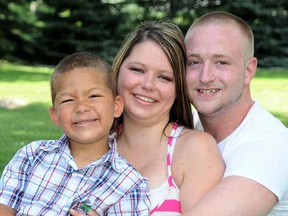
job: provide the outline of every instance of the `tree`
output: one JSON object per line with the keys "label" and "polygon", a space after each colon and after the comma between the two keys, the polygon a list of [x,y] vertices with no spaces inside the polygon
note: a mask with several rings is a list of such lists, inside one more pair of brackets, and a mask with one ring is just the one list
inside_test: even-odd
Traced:
{"label": "tree", "polygon": [[81,51],[87,51],[92,52],[106,59],[111,62],[119,46],[119,37],[119,26],[123,20],[123,15],[118,12],[115,4],[92,0],[81,0],[75,1],[63,0],[59,1],[49,0],[45,0],[38,10],[38,16],[45,24],[42,29],[43,35],[39,39],[41,58],[47,63],[54,64],[68,54]]}
{"label": "tree", "polygon": [[287,0],[280,0],[276,1],[272,0],[255,0],[251,1],[245,0],[237,0],[231,1],[227,0],[216,1],[205,1],[207,4],[203,7],[196,9],[196,17],[198,17],[205,13],[215,10],[220,10],[227,11],[239,16],[249,24],[254,32],[255,42],[255,55],[259,61],[259,66],[264,67],[288,67],[288,28],[287,30],[288,22],[288,7]]}
{"label": "tree", "polygon": [[251,26],[255,36],[255,54],[259,61],[259,65],[263,67],[288,67],[288,7],[287,0],[236,0],[232,1],[228,0],[106,0],[81,0],[75,1],[63,0],[59,1],[51,0],[0,0],[0,58],[10,59],[14,58],[38,63],[55,64],[66,55],[78,51],[89,51],[99,55],[111,62],[126,35],[140,22],[146,20],[154,20],[171,19],[181,28],[184,34],[195,19],[207,12],[217,10],[229,11],[241,17]]}
{"label": "tree", "polygon": [[30,59],[34,54],[34,40],[33,36],[35,32],[34,31],[34,25],[36,18],[32,11],[30,10],[30,6],[31,6],[29,1],[21,0],[14,1],[0,0],[0,55],[1,58],[14,59]]}

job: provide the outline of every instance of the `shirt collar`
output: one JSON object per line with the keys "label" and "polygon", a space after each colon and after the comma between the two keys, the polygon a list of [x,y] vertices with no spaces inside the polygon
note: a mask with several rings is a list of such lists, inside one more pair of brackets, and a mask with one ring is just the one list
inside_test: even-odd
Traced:
{"label": "shirt collar", "polygon": [[[119,172],[123,172],[126,168],[127,166],[127,162],[122,156],[118,154],[117,149],[116,133],[112,133],[109,137],[108,141],[109,147],[109,151],[98,160],[93,162],[89,165],[87,166],[89,167],[94,166],[92,167],[103,165],[101,164],[109,163],[115,171]],[[69,143],[69,139],[64,133],[59,140],[54,140],[50,142],[48,142],[40,148],[44,151],[51,152],[56,152],[58,151],[63,152],[67,152],[68,148],[70,155]]]}
{"label": "shirt collar", "polygon": [[69,138],[64,134],[63,134],[60,139],[56,140],[52,140],[48,142],[45,143],[45,145],[41,146],[41,149],[44,151],[48,151],[48,152],[52,151],[56,151],[61,149],[65,149],[63,148],[68,147],[69,142]]}
{"label": "shirt collar", "polygon": [[[126,161],[122,156],[118,154],[117,148],[116,133],[112,133],[109,137],[108,141],[109,143],[109,150],[100,160],[102,159],[102,163],[110,163],[113,169],[118,172],[122,172],[125,170],[127,166],[127,162]],[[97,164],[97,161],[96,162]]]}

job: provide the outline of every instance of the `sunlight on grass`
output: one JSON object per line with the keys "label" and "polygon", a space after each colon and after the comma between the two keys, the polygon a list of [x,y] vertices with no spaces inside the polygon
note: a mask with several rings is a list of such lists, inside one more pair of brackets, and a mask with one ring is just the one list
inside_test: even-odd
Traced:
{"label": "sunlight on grass", "polygon": [[283,122],[287,127],[288,125],[288,70],[284,70],[276,69],[272,70],[258,69],[256,76],[252,82],[251,90],[252,92],[252,97],[260,103],[264,107],[268,110]]}
{"label": "sunlight on grass", "polygon": [[51,104],[50,99],[50,86],[49,82],[53,69],[48,67],[38,67],[15,65],[10,64],[1,62],[0,67],[1,74],[0,75],[1,80],[0,81],[2,90],[3,88],[6,91],[0,91],[0,98],[19,98],[27,100],[29,103],[38,102],[49,104]]}
{"label": "sunlight on grass", "polygon": [[0,173],[18,149],[30,142],[34,140],[47,139],[58,139],[62,132],[51,121],[49,116],[48,109],[51,105],[49,80],[53,69],[48,67],[38,67],[15,65],[4,62],[0,62],[0,84],[1,88],[0,95],[0,99],[19,99],[27,101],[28,105],[14,109],[8,109],[0,108],[0,117],[1,121],[0,128]]}

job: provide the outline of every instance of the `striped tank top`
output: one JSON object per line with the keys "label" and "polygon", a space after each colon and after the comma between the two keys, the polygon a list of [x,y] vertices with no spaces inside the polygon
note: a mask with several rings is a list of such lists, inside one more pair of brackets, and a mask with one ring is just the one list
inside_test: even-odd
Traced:
{"label": "striped tank top", "polygon": [[174,149],[177,139],[183,128],[182,126],[178,126],[178,124],[174,123],[170,134],[168,139],[167,152],[167,161],[168,177],[164,184],[157,188],[151,190],[150,193],[151,204],[152,206],[150,213],[151,216],[177,216],[181,215],[180,196],[180,191],[173,180],[171,167]]}

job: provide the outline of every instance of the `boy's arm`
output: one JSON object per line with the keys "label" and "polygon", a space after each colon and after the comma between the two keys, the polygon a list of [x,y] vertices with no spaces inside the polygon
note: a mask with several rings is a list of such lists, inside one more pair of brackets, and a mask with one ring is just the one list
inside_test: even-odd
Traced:
{"label": "boy's arm", "polygon": [[26,147],[21,148],[9,162],[4,169],[0,181],[0,215],[15,215],[19,210],[19,203],[21,202],[23,191],[25,190],[28,180],[28,176],[26,173],[30,166],[30,162],[27,154]]}
{"label": "boy's arm", "polygon": [[14,209],[7,206],[3,204],[0,204],[0,215],[7,216],[12,216],[16,215],[17,211]]}

